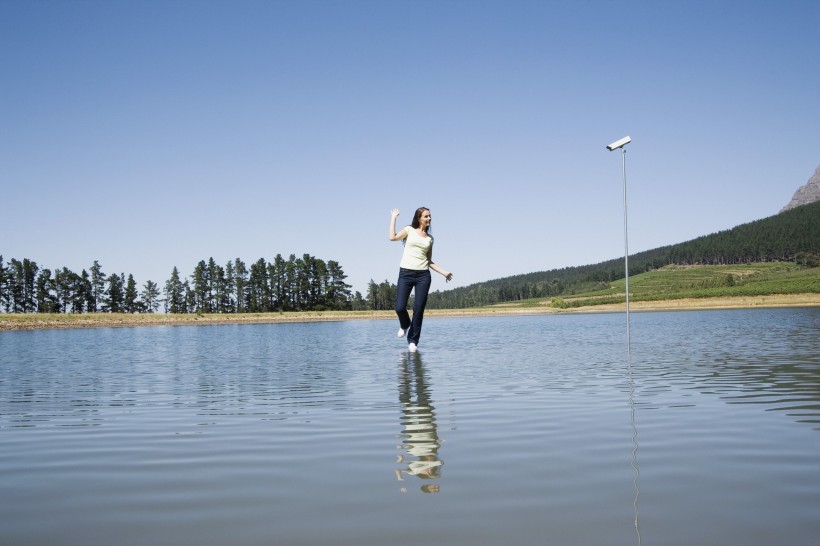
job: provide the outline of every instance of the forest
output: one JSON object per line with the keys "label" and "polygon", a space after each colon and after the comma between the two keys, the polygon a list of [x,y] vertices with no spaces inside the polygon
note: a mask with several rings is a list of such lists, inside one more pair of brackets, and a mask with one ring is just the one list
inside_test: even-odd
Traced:
{"label": "forest", "polygon": [[[291,254],[287,260],[278,253],[271,262],[261,258],[249,266],[238,258],[221,266],[212,259],[200,261],[190,275],[183,276],[175,266],[162,287],[149,280],[139,287],[131,274],[114,273],[105,275],[98,260],[78,274],[64,267],[53,271],[29,259],[10,259],[6,264],[0,254],[0,310],[10,313],[95,313],[99,312],[152,313],[162,308],[165,313],[247,313],[340,310],[390,310],[394,307],[396,286],[387,280],[377,284],[371,278],[365,298],[358,292],[352,293],[341,265],[334,260],[325,261],[305,253],[300,259]],[[730,229],[684,242],[630,255],[629,275],[635,275],[670,265],[716,265],[781,261],[796,262],[803,267],[820,267],[820,201]],[[558,269],[512,276],[430,294],[427,307],[434,309],[454,309],[483,306],[532,298],[566,296],[602,289],[625,276],[623,257],[596,264]]]}

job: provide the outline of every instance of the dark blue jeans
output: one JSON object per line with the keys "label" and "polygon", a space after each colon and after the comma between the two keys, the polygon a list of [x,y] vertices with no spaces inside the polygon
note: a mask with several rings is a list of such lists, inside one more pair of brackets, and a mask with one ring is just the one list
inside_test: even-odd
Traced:
{"label": "dark blue jeans", "polygon": [[[423,317],[431,281],[431,275],[429,270],[416,270],[400,268],[397,286],[396,310],[400,323],[400,327],[405,330],[408,343],[418,344],[422,327]],[[415,288],[415,295],[412,321],[407,310],[407,305],[411,292]]]}

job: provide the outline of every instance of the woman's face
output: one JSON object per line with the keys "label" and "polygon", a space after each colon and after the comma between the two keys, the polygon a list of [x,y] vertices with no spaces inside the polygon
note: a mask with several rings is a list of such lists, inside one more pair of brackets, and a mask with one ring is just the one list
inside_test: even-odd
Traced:
{"label": "woman's face", "polygon": [[419,218],[419,224],[422,229],[430,226],[431,220],[431,215],[429,210],[423,210]]}

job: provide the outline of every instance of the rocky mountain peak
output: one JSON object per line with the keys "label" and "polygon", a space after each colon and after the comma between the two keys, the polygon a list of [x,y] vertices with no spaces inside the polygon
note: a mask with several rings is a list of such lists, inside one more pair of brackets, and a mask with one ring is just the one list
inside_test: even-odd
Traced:
{"label": "rocky mountain peak", "polygon": [[782,208],[780,213],[794,208],[800,206],[812,203],[820,200],[820,166],[818,166],[813,175],[806,184],[797,189],[791,200],[786,206]]}

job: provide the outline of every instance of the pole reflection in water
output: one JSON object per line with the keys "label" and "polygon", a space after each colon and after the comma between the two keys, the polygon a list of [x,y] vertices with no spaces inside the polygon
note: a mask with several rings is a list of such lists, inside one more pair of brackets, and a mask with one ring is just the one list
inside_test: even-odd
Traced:
{"label": "pole reflection in water", "polygon": [[[396,470],[396,477],[400,481],[413,477],[430,481],[420,486],[420,490],[425,493],[438,493],[440,473],[443,463],[438,456],[440,442],[437,431],[435,409],[431,403],[429,387],[420,353],[404,353],[401,357],[399,372],[398,391],[401,408],[401,417],[402,433],[398,436],[403,442],[396,448],[402,450],[396,461],[403,467]],[[407,492],[406,487],[402,487],[401,492]]]}
{"label": "pole reflection in water", "polygon": [[637,431],[635,419],[634,384],[632,370],[632,363],[631,348],[628,341],[628,352],[627,350],[628,366],[629,396],[630,417],[632,432],[632,441],[631,466],[634,472],[633,480],[633,484],[635,491],[635,495],[633,503],[634,523],[637,539],[637,545],[641,546],[641,539],[639,523],[639,513],[638,504],[640,492],[638,481],[640,474],[637,462],[637,454],[638,448],[637,435]]}

